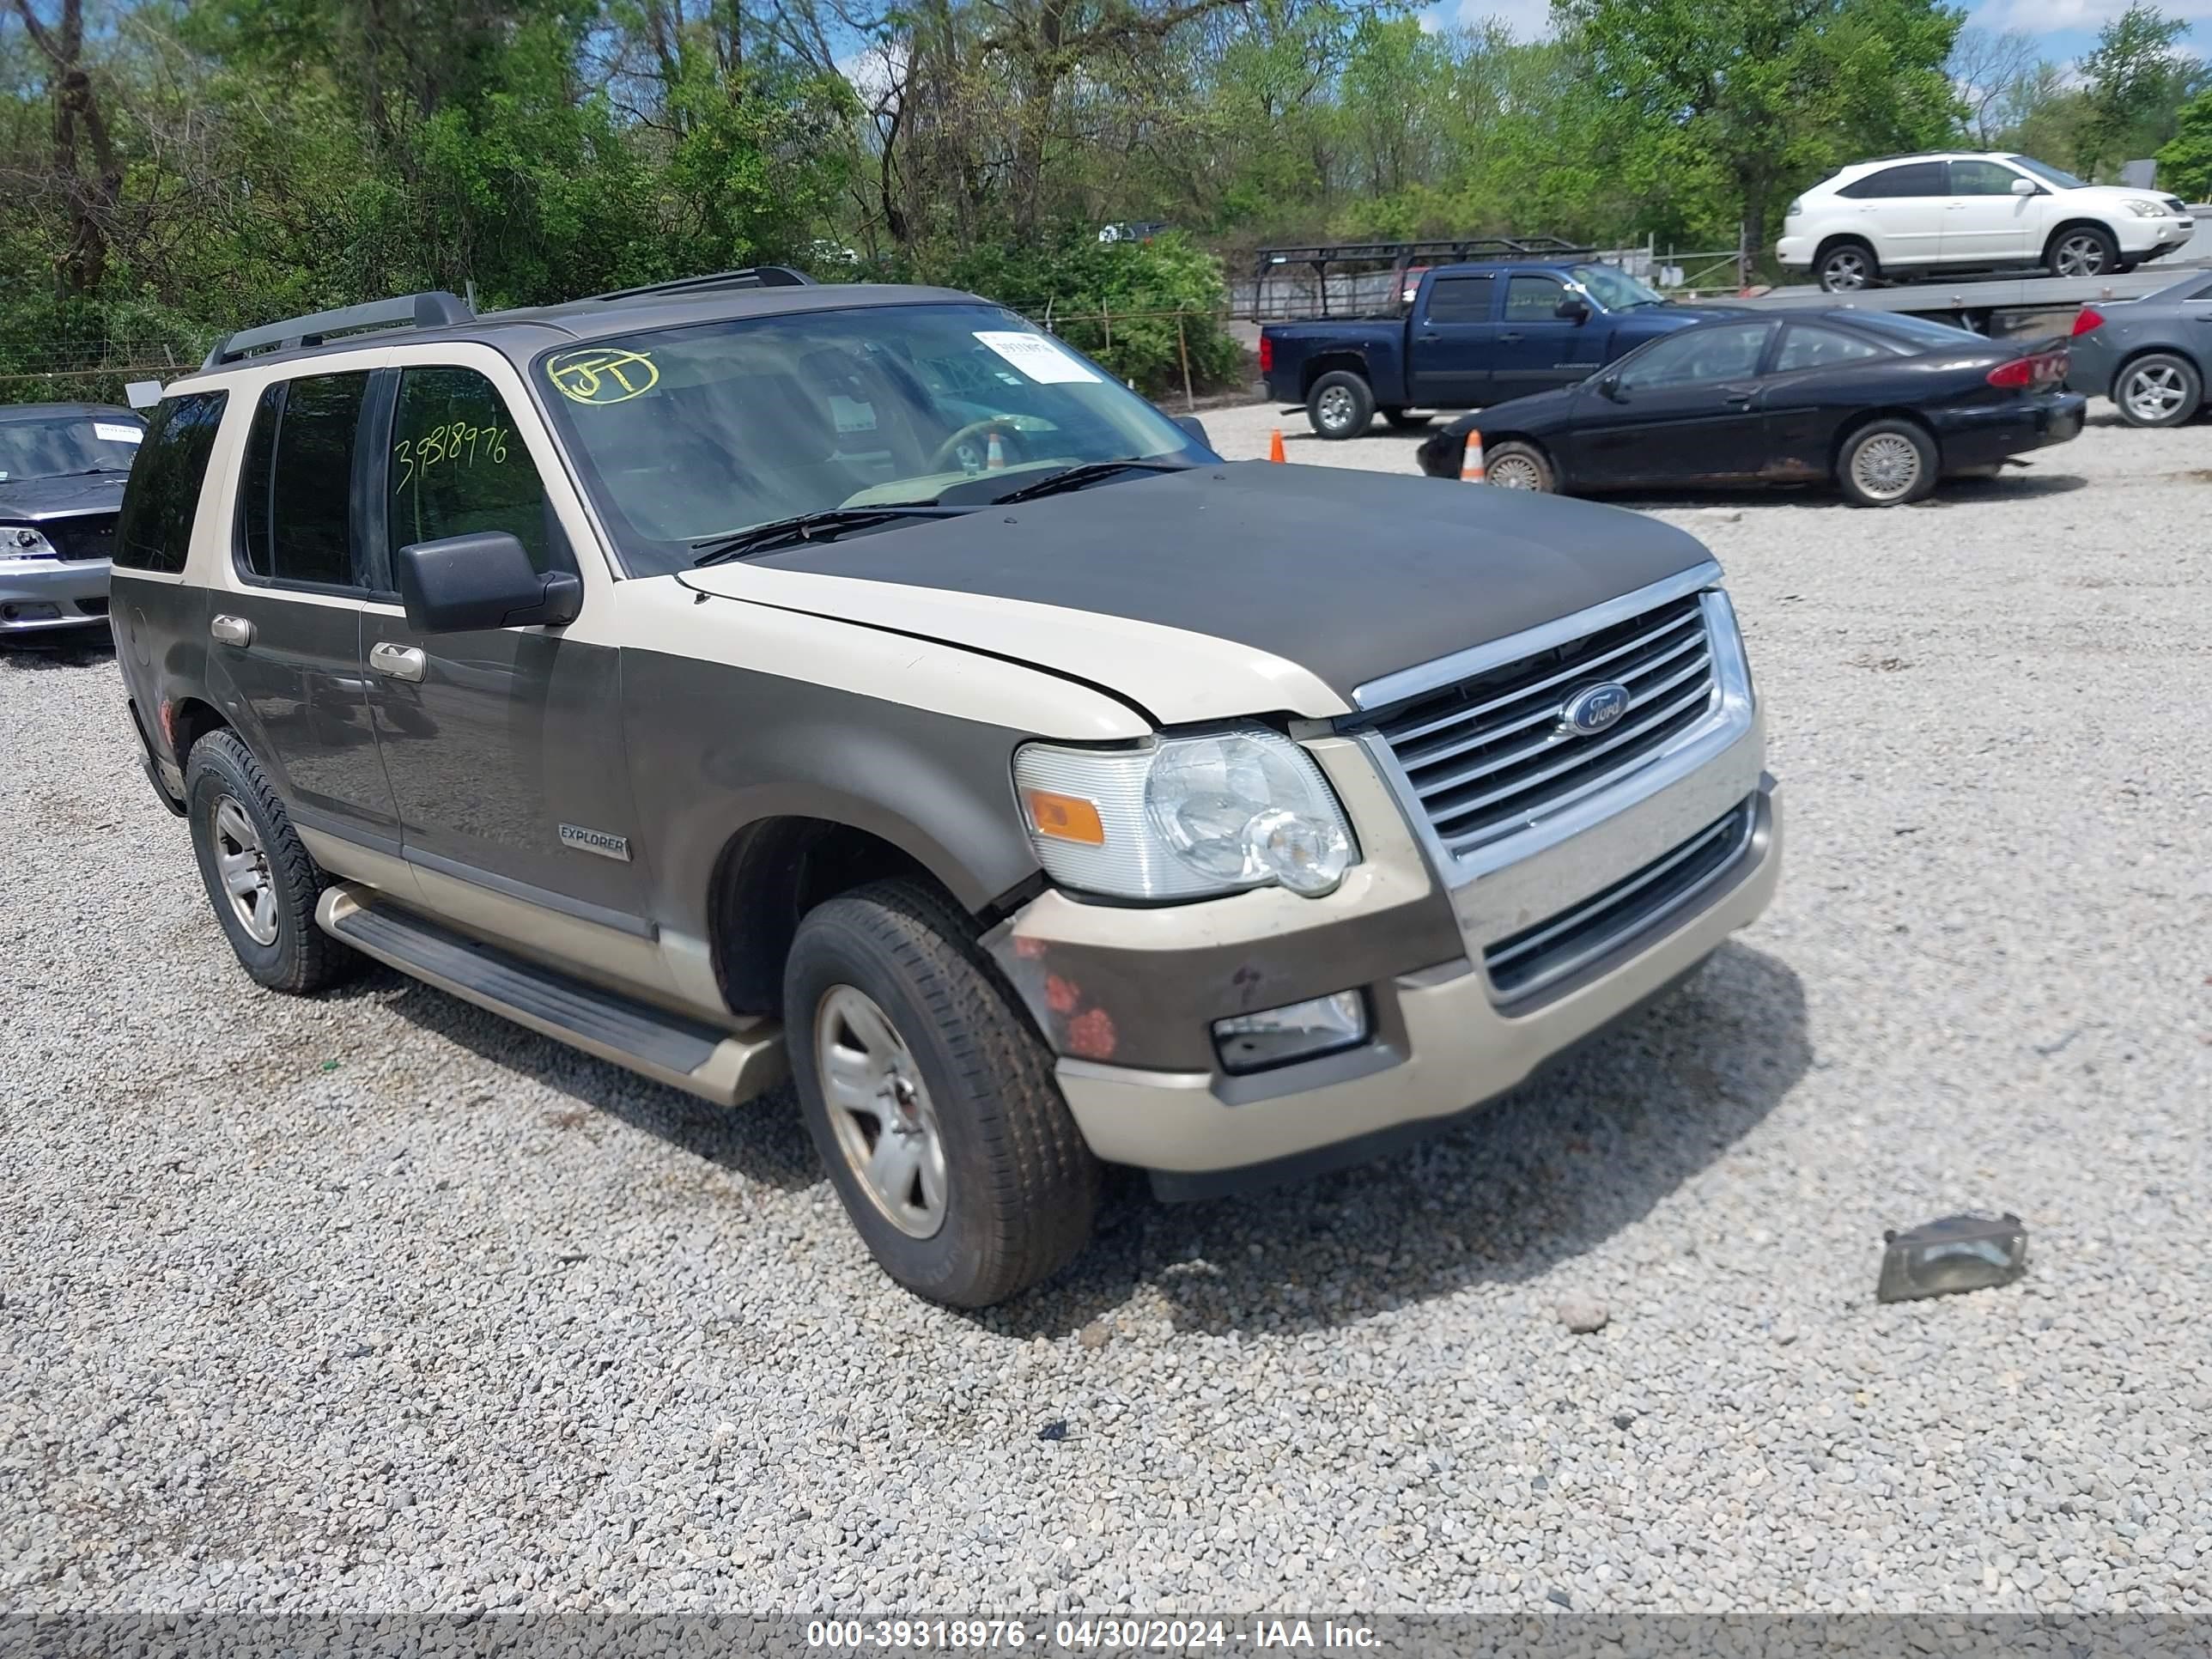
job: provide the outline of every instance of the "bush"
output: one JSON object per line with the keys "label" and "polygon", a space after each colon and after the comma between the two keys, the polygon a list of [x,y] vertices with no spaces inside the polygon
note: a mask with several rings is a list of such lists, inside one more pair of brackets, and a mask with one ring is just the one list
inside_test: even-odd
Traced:
{"label": "bush", "polygon": [[1218,261],[1175,232],[1143,243],[1100,243],[1094,230],[1071,226],[1036,246],[979,249],[951,260],[935,278],[1017,309],[1152,397],[1164,397],[1182,388],[1182,349],[1188,347],[1191,382],[1200,390],[1227,383],[1242,367],[1242,348],[1225,332],[1226,293]]}

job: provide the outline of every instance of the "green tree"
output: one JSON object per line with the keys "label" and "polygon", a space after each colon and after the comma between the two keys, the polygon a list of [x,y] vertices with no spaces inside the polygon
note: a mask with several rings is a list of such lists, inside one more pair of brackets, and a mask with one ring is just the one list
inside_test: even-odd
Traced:
{"label": "green tree", "polygon": [[2135,0],[2123,15],[2101,29],[2096,47],[2081,59],[2078,70],[2086,85],[2086,118],[2077,136],[2076,164],[2081,171],[2093,178],[2103,167],[2147,155],[2172,136],[2177,112],[2199,67],[2177,47],[2191,27],[2184,19],[2169,16],[2144,0]]}
{"label": "green tree", "polygon": [[2176,135],[2155,154],[2164,187],[2191,202],[2201,202],[2212,196],[2212,90],[2200,93],[2178,111]]}
{"label": "green tree", "polygon": [[1718,191],[1739,204],[1746,240],[1754,251],[1765,248],[1771,225],[1790,192],[1830,167],[1869,154],[1933,147],[1954,135],[1961,112],[1945,68],[1962,15],[1934,0],[1554,0],[1554,18],[1577,41],[1591,77],[1585,91],[1592,119],[1606,125],[1622,176],[1649,200]]}

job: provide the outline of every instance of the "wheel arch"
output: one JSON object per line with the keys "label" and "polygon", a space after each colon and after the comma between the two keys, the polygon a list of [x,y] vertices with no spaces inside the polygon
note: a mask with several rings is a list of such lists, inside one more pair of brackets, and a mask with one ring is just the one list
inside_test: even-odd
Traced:
{"label": "wheel arch", "polygon": [[972,878],[927,836],[876,822],[872,828],[856,820],[877,817],[851,804],[817,800],[811,811],[780,812],[750,822],[726,838],[712,866],[707,909],[708,949],[718,986],[732,1012],[772,1013],[780,1008],[784,967],[801,921],[810,910],[842,894],[883,879],[910,879],[940,895],[982,930],[1024,891],[977,901]]}
{"label": "wheel arch", "polygon": [[1812,267],[1816,271],[1821,261],[1839,246],[1852,246],[1863,249],[1879,264],[1879,258],[1869,238],[1858,232],[1833,232],[1823,238],[1817,246],[1812,259]]}
{"label": "wheel arch", "polygon": [[1373,378],[1368,361],[1364,352],[1337,348],[1309,359],[1301,368],[1300,397],[1302,400],[1310,398],[1315,385],[1321,377],[1329,373],[1340,371],[1352,373],[1368,381],[1371,391]]}
{"label": "wheel arch", "polygon": [[2125,256],[2121,252],[2118,231],[2112,224],[2088,216],[2077,215],[2061,221],[2047,233],[2042,252],[2044,259],[2049,259],[2059,239],[2070,231],[2084,229],[2094,230],[2105,237],[2113,251],[2115,264]]}
{"label": "wheel arch", "polygon": [[173,756],[180,769],[188,765],[191,749],[202,738],[216,730],[231,730],[232,723],[212,703],[195,696],[164,701],[160,724],[172,747]]}

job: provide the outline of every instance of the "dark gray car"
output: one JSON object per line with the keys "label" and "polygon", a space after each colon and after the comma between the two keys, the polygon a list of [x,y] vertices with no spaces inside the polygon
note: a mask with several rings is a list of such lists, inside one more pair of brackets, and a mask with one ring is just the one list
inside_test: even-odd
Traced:
{"label": "dark gray car", "polygon": [[2149,295],[2136,301],[2101,302],[2084,307],[2077,318],[2071,342],[2068,385],[2075,391],[2111,398],[2127,423],[2140,427],[2174,426],[2192,419],[2204,403],[2208,363],[2212,363],[2212,271],[2199,270]]}
{"label": "dark gray car", "polygon": [[124,485],[144,432],[142,418],[127,409],[87,404],[51,404],[0,407],[0,636],[106,625],[111,549]]}

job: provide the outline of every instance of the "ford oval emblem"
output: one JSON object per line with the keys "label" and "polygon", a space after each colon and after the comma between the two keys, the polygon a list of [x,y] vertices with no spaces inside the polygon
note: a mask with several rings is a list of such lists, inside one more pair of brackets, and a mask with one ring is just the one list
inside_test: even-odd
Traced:
{"label": "ford oval emblem", "polygon": [[1560,710],[1562,731],[1576,735],[1591,735],[1602,732],[1619,721],[1629,708],[1632,699],[1628,688],[1616,683],[1606,683],[1583,688],[1569,697]]}

